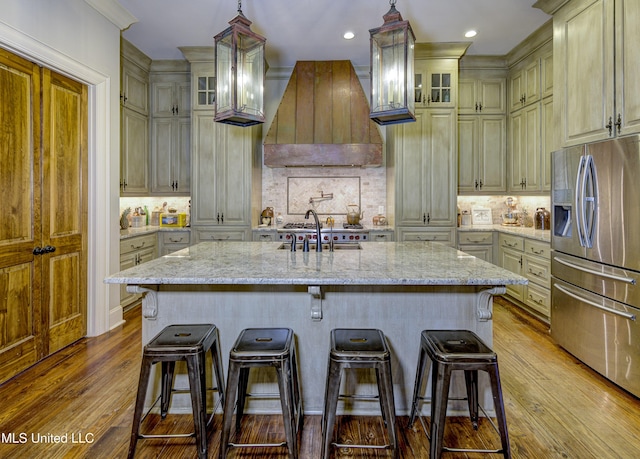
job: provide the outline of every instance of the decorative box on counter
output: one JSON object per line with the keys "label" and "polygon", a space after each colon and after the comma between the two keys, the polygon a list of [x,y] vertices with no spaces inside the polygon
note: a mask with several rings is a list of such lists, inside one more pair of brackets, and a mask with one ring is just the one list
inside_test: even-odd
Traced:
{"label": "decorative box on counter", "polygon": [[160,216],[160,227],[182,227],[186,226],[187,221],[187,217],[186,213],[161,213]]}

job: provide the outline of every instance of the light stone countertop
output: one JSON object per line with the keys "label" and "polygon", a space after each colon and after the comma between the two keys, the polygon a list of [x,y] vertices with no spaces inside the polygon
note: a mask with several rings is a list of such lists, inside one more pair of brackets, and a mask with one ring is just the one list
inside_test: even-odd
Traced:
{"label": "light stone countertop", "polygon": [[361,244],[362,250],[346,249],[318,252],[292,252],[288,249],[279,249],[283,244],[279,242],[204,242],[128,269],[107,277],[104,282],[111,284],[155,285],[164,284],[185,285],[189,284],[250,285],[262,284],[273,285],[488,285],[527,284],[527,279],[497,266],[438,243],[420,242],[371,242]]}
{"label": "light stone countertop", "polygon": [[545,242],[550,242],[551,238],[551,230],[537,230],[533,228],[529,228],[517,226],[512,226],[493,224],[495,225],[479,225],[461,226],[456,229],[460,232],[477,231],[495,231],[520,236]]}

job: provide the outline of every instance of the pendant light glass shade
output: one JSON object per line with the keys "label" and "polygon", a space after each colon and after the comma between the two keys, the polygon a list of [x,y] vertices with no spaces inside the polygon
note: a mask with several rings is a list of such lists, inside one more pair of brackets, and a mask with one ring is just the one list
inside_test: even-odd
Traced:
{"label": "pendant light glass shade", "polygon": [[395,8],[395,0],[390,0],[391,8],[383,17],[385,23],[380,27],[370,30],[371,61],[370,65],[371,79],[370,118],[380,125],[394,124],[415,121],[415,102],[413,94],[414,80],[414,53],[415,37],[408,21],[403,21],[401,15]]}
{"label": "pendant light glass shade", "polygon": [[238,14],[230,23],[230,27],[214,37],[215,43],[216,104],[215,121],[240,126],[248,126],[264,122],[264,108],[265,38],[251,31],[250,27],[251,23],[242,13],[239,1]]}

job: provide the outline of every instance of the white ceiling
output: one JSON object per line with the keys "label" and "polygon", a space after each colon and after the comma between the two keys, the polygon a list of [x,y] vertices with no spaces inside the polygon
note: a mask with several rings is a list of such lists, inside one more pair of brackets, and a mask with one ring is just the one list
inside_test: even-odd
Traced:
{"label": "white ceiling", "polygon": [[[252,30],[266,37],[266,58],[270,67],[289,67],[299,60],[335,60],[350,59],[355,66],[369,66],[369,30],[383,24],[383,15],[390,9],[389,0],[243,0],[242,12],[252,23]],[[466,54],[483,55],[504,55],[549,19],[548,15],[533,7],[534,0],[397,0],[396,8],[411,25],[418,42],[472,42]],[[184,59],[178,47],[185,46],[213,46],[213,36],[228,27],[228,22],[237,15],[238,0],[119,0],[122,6],[138,19],[122,35],[152,59]],[[463,34],[470,29],[475,29],[479,32],[475,38],[466,39]],[[349,29],[357,36],[348,41],[341,37]]]}

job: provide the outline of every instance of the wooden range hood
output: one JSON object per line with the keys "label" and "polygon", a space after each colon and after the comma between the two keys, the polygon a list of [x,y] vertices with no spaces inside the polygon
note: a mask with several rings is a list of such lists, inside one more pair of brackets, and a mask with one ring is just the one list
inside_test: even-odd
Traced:
{"label": "wooden range hood", "polygon": [[297,61],[275,116],[264,141],[264,162],[267,167],[359,166],[381,166],[383,157],[382,150],[383,144],[379,126],[369,118],[370,109],[367,98],[350,61]]}

